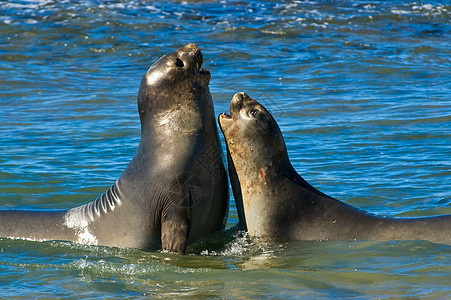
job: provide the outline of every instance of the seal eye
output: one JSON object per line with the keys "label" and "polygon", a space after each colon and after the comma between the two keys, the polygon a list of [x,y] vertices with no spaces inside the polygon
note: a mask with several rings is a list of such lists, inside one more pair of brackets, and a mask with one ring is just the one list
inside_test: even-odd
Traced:
{"label": "seal eye", "polygon": [[178,58],[177,57],[175,64],[177,67],[184,67],[184,64],[182,60]]}
{"label": "seal eye", "polygon": [[255,118],[258,114],[259,111],[255,108],[254,108],[250,110],[249,114],[253,117]]}

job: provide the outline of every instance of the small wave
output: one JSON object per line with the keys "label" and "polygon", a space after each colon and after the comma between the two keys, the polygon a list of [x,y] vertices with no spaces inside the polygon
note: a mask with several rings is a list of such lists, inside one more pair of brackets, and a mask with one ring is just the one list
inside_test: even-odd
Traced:
{"label": "small wave", "polygon": [[149,274],[157,272],[162,272],[166,271],[170,269],[167,265],[156,262],[150,262],[145,264],[133,263],[122,263],[101,259],[96,261],[85,257],[74,261],[64,266],[66,269],[82,271],[84,275],[90,274],[94,276],[104,276],[108,275],[112,276],[125,275],[130,275],[132,276]]}
{"label": "small wave", "polygon": [[242,231],[238,231],[231,236],[232,240],[230,240],[224,244],[224,249],[214,250],[205,249],[200,252],[200,255],[209,256],[242,256],[250,251],[252,244],[247,234]]}

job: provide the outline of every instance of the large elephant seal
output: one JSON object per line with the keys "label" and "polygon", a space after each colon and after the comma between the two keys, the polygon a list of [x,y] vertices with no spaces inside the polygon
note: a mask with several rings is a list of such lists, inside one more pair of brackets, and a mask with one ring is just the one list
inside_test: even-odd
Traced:
{"label": "large elephant seal", "polygon": [[82,243],[153,250],[164,249],[173,252],[183,253],[186,249],[187,244],[224,227],[228,212],[228,187],[227,174],[223,163],[221,146],[219,142],[212,100],[209,90],[210,72],[201,69],[203,61],[201,50],[194,44],[189,44],[161,58],[151,66],[141,81],[138,97],[138,106],[141,123],[141,138],[138,149],[134,157],[115,184],[104,194],[94,201],[78,207],[60,211],[26,211],[16,210],[0,211],[0,237],[6,237],[39,240],[66,240]]}
{"label": "large elephant seal", "polygon": [[220,126],[226,139],[228,155],[229,173],[241,224],[248,229],[249,235],[286,240],[321,240],[325,239],[340,240],[426,240],[438,243],[451,244],[451,215],[421,218],[409,218],[403,219],[379,217],[366,213],[326,195],[310,185],[295,171],[290,162],[282,134],[272,115],[259,103],[243,93],[236,93],[230,104],[230,115],[222,114],[219,117]]}

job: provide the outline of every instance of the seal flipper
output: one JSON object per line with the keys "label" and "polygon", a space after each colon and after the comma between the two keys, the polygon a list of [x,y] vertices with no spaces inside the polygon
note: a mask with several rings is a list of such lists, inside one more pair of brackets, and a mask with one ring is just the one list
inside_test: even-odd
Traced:
{"label": "seal flipper", "polygon": [[186,250],[190,230],[191,222],[191,206],[185,207],[176,204],[176,202],[174,202],[169,205],[167,209],[163,214],[161,224],[161,235],[162,249],[165,250],[176,253],[184,254]]}

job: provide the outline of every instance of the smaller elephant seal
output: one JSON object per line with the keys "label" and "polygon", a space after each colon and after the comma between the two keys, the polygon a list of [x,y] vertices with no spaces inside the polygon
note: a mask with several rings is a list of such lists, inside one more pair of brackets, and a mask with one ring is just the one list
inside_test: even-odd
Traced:
{"label": "smaller elephant seal", "polygon": [[44,211],[6,210],[0,211],[0,237],[20,238],[35,240],[65,240],[88,244],[148,250],[157,250],[161,249],[179,253],[184,253],[188,244],[224,227],[228,212],[228,182],[221,149],[211,95],[209,89],[210,73],[202,68],[203,58],[201,51],[195,44],[189,44],[174,52],[164,56],[151,66],[141,80],[138,96],[138,107],[141,123],[141,139],[136,153],[131,162],[113,186],[97,199],[89,203],[66,210]]}
{"label": "smaller elephant seal", "polygon": [[422,240],[426,240],[437,243],[451,244],[451,215],[419,218],[392,218],[375,216],[362,211],[328,196],[314,188],[297,173],[290,162],[282,134],[273,116],[259,103],[244,93],[236,93],[230,103],[230,115],[224,113],[219,116],[219,122],[227,144],[229,173],[241,224],[251,236],[284,240]]}

